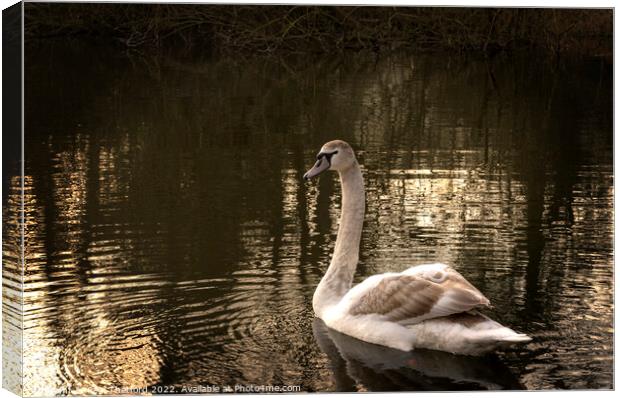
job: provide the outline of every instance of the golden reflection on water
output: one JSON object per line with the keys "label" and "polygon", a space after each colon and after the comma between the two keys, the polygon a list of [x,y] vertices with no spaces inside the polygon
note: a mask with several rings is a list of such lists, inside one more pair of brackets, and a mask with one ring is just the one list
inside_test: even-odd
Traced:
{"label": "golden reflection on water", "polygon": [[[324,334],[314,323],[310,298],[329,261],[338,224],[340,192],[334,177],[307,184],[300,179],[321,144],[337,132],[356,146],[366,179],[367,205],[358,280],[377,272],[397,271],[417,263],[441,261],[452,264],[495,302],[489,315],[535,338],[532,343],[489,360],[468,363],[482,374],[501,365],[506,378],[493,382],[482,376],[470,388],[612,388],[613,174],[608,136],[607,114],[591,118],[607,104],[597,104],[588,86],[568,87],[564,91],[581,90],[575,104],[539,88],[542,83],[519,75],[520,65],[494,64],[501,91],[488,82],[489,66],[477,61],[457,66],[446,65],[444,58],[397,56],[371,61],[361,56],[336,66],[326,61],[302,76],[259,65],[241,68],[229,61],[198,63],[189,69],[177,63],[162,65],[168,78],[160,79],[137,67],[116,80],[92,70],[57,84],[67,101],[88,104],[66,121],[52,104],[48,111],[34,101],[27,108],[56,129],[35,123],[27,140],[25,191],[26,261],[24,303],[24,395],[82,395],[119,393],[116,389],[246,383],[299,385],[306,391],[457,389],[467,362],[452,368],[449,377],[435,374],[436,363],[450,360],[433,354],[416,357],[421,365],[406,369],[408,357],[383,370],[364,355],[373,348]],[[20,277],[16,242],[4,241],[5,330],[15,330]],[[18,229],[19,179],[13,179],[6,212],[5,235]],[[117,84],[111,93],[98,85],[94,102],[79,98],[86,92],[74,90],[86,79]],[[563,118],[573,118],[574,128],[559,135],[553,128]],[[579,153],[558,151],[561,143],[572,141]],[[560,111],[567,106],[580,109],[580,114]],[[38,98],[35,84],[27,98]],[[218,91],[218,97],[199,94]]]}
{"label": "golden reflection on water", "polygon": [[22,342],[23,318],[23,284],[24,280],[23,267],[22,234],[24,223],[23,203],[26,199],[26,195],[20,195],[22,180],[19,176],[10,176],[9,191],[6,201],[3,205],[3,233],[2,250],[3,254],[2,275],[2,304],[3,322],[2,326],[3,352],[2,358],[3,374],[2,386],[19,394],[23,394],[23,375],[22,358],[24,350]]}

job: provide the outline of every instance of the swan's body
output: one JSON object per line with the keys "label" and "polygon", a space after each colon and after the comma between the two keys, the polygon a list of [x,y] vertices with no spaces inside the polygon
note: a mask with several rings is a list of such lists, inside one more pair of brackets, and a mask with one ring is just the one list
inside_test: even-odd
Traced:
{"label": "swan's body", "polygon": [[327,327],[321,319],[315,318],[312,324],[314,337],[321,350],[326,354],[331,363],[331,368],[337,391],[346,391],[361,385],[369,390],[380,391],[395,391],[409,385],[408,390],[430,390],[443,391],[460,390],[469,385],[473,389],[504,390],[520,390],[525,388],[506,365],[498,358],[479,358],[468,356],[456,356],[440,351],[423,349],[407,351],[396,350],[388,347],[366,343]]}
{"label": "swan's body", "polygon": [[371,276],[351,289],[359,254],[359,248],[365,208],[365,194],[362,174],[351,147],[345,141],[331,141],[323,146],[315,165],[304,177],[311,178],[328,169],[338,171],[342,187],[342,210],[337,240],[331,262],[313,297],[313,307],[316,315],[323,320],[328,327],[365,341],[407,351],[416,348],[425,348],[469,355],[479,355],[513,343],[531,341],[528,336],[516,332],[476,312],[477,308],[488,306],[489,300],[456,271],[445,264],[427,264],[410,268],[400,273],[388,273]]}

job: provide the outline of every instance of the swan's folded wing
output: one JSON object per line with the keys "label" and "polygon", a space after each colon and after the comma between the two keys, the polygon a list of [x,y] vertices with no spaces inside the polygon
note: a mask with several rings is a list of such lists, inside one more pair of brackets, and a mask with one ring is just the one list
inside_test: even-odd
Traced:
{"label": "swan's folded wing", "polygon": [[391,321],[408,324],[416,323],[426,319],[434,318],[467,311],[482,306],[488,305],[489,301],[476,289],[468,283],[464,284],[447,281],[443,283],[436,283],[419,276],[403,274],[391,274],[384,277],[377,283],[359,292],[350,304],[349,313],[355,315],[375,314],[382,315]]}

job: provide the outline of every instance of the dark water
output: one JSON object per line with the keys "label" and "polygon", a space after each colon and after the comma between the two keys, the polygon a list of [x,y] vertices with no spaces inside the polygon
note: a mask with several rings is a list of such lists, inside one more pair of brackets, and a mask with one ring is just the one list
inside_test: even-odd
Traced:
{"label": "dark water", "polygon": [[[499,389],[613,389],[613,245],[612,90],[610,66],[597,61],[568,62],[557,68],[532,55],[488,60],[424,54],[348,54],[322,58],[252,59],[211,59],[194,55],[155,56],[75,45],[52,45],[27,49],[26,110],[24,325],[24,394],[118,394],[117,388],[148,388],[147,392],[180,392],[183,387],[242,385],[299,386],[302,391],[365,391]],[[430,351],[399,352],[361,342],[328,330],[313,315],[310,298],[328,264],[337,229],[340,189],[333,175],[307,185],[300,180],[322,143],[335,138],[347,139],[356,148],[367,185],[367,207],[357,280],[378,272],[397,271],[419,263],[440,261],[454,265],[495,304],[486,314],[534,339],[531,343],[485,358],[468,358]],[[21,279],[16,241],[5,239],[5,339],[11,339],[17,326],[15,289]],[[19,178],[13,178],[6,211],[5,236],[18,230]]]}

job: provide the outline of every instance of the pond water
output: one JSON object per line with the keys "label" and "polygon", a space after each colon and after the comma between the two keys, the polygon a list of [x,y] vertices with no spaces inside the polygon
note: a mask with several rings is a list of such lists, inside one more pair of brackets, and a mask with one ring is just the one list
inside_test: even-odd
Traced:
{"label": "pond water", "polygon": [[[25,225],[24,316],[24,394],[119,394],[121,388],[160,393],[218,386],[299,386],[301,391],[373,391],[495,389],[613,389],[613,146],[611,66],[599,60],[554,64],[534,55],[481,59],[442,54],[343,54],[317,58],[311,56],[220,58],[184,53],[154,55],[72,43],[49,43],[26,49]],[[349,141],[357,151],[367,187],[366,215],[356,282],[374,273],[401,270],[420,263],[441,261],[452,265],[485,294],[495,306],[484,313],[518,331],[528,333],[534,341],[491,356],[474,358],[423,350],[406,353],[367,344],[327,329],[312,313],[312,295],[329,262],[337,230],[341,189],[333,174],[307,184],[301,178],[324,142],[338,138]],[[4,239],[5,341],[19,328],[15,290],[22,277],[16,267],[17,241]],[[12,178],[6,202],[4,236],[19,229],[19,178]]]}

